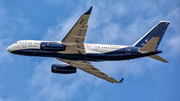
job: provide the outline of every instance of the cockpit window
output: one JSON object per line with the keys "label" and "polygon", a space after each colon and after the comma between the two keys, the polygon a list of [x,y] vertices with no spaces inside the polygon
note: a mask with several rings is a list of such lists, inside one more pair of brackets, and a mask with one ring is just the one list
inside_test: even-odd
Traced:
{"label": "cockpit window", "polygon": [[18,42],[17,42],[13,44],[18,44]]}

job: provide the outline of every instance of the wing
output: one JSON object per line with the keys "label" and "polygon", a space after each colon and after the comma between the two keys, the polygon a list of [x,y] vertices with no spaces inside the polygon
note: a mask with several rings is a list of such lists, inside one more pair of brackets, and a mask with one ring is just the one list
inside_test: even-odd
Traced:
{"label": "wing", "polygon": [[122,82],[124,78],[122,78],[119,82],[113,78],[107,75],[96,68],[89,62],[87,61],[82,61],[68,60],[57,58],[59,60],[67,63],[74,67],[75,67],[91,74],[105,80],[110,82],[113,83],[122,83]]}
{"label": "wing", "polygon": [[90,8],[87,12],[83,14],[72,28],[62,41],[62,44],[66,45],[66,48],[65,53],[69,53],[73,54],[71,53],[85,54],[84,43],[85,38],[88,26],[88,24],[87,26],[88,21],[92,8],[91,6]]}

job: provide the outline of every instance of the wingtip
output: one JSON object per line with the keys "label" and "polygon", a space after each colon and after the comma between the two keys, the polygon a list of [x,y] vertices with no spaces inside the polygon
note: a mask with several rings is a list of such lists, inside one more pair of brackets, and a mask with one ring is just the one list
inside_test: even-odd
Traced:
{"label": "wingtip", "polygon": [[124,79],[123,77],[119,82],[120,83],[122,83]]}
{"label": "wingtip", "polygon": [[84,13],[86,14],[90,14],[92,10],[93,6],[91,6],[87,12]]}

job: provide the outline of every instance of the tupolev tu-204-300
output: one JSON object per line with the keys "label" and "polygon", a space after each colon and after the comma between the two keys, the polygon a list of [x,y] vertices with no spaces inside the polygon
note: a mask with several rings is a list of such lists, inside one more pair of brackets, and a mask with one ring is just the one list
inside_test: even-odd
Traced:
{"label": "tupolev tu-204-300", "polygon": [[52,64],[51,69],[52,72],[55,73],[67,74],[76,73],[77,68],[89,73],[100,78],[110,82],[113,83],[121,83],[125,79],[123,78],[119,81],[118,81],[113,78],[102,72],[91,64],[90,61],[94,61],[98,62],[105,61],[111,61],[126,60],[144,57],[150,57],[150,58],[158,60],[162,62],[169,62],[156,54],[163,52],[157,49],[166,30],[170,22],[171,21],[161,21],[157,24],[150,30],[141,38],[131,46],[121,45],[112,45],[98,44],[84,43],[87,30],[88,26],[87,23],[92,10],[91,6],[90,9],[82,15],[72,28],[64,38],[62,41],[48,41],[26,40],[22,40],[18,41],[11,45],[7,48],[7,51],[14,54],[28,56],[49,57],[55,58],[61,61],[65,62],[66,63],[56,64]]}

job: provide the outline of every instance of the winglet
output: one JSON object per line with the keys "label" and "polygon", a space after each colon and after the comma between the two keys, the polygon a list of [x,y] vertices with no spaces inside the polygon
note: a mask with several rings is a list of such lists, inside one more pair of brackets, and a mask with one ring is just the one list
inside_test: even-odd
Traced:
{"label": "winglet", "polygon": [[90,14],[92,10],[93,6],[89,7],[91,8],[84,14]]}
{"label": "winglet", "polygon": [[123,77],[119,82],[120,83],[122,83],[124,79]]}

